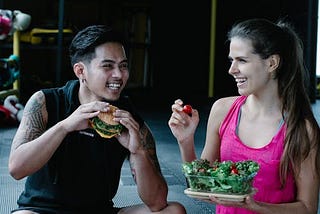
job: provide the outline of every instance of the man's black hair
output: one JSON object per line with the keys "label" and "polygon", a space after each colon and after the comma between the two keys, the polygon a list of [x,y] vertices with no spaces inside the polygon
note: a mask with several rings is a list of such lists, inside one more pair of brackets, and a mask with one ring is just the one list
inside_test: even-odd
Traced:
{"label": "man's black hair", "polygon": [[90,61],[94,56],[95,52],[95,48],[100,45],[107,42],[116,42],[122,44],[126,51],[126,42],[123,34],[115,30],[110,27],[103,25],[93,25],[89,26],[78,32],[71,42],[69,49],[70,60],[72,65],[80,61],[86,61],[84,60]]}

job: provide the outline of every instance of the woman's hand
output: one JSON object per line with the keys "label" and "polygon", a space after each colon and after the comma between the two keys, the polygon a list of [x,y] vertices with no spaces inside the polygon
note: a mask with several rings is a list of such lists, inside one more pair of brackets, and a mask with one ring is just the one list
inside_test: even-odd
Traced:
{"label": "woman's hand", "polygon": [[235,207],[246,208],[244,209],[252,210],[253,211],[258,209],[259,205],[253,198],[251,194],[247,196],[246,196],[243,201],[234,201],[222,200],[218,198],[213,196],[214,195],[209,195],[209,200],[204,200],[204,201],[212,203],[217,204],[224,206]]}
{"label": "woman's hand", "polygon": [[172,133],[178,141],[178,142],[182,142],[186,140],[194,137],[194,134],[199,122],[199,115],[197,110],[196,109],[192,109],[192,113],[190,115],[184,112],[183,107],[183,102],[181,99],[177,99],[172,106],[172,113],[170,119],[169,118],[168,124],[170,128]]}

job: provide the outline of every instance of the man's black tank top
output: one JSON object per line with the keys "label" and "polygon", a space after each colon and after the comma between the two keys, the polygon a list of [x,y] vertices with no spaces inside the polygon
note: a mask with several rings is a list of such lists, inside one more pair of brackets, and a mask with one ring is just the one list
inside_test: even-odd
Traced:
{"label": "man's black tank top", "polygon": [[[75,211],[96,208],[103,210],[113,206],[112,200],[117,191],[119,183],[122,165],[125,159],[129,155],[129,151],[120,144],[115,138],[107,139],[102,138],[92,129],[77,131],[68,134],[47,164],[35,173],[29,176],[26,181],[25,188],[18,200],[18,204],[24,206],[45,207],[58,209]],[[71,80],[63,87],[42,90],[45,95],[48,114],[48,120],[47,129],[66,118],[76,110],[80,104],[78,98],[79,80]],[[128,110],[141,125],[144,122],[134,109],[128,97],[122,95],[118,101],[110,103],[119,107],[119,108]]]}

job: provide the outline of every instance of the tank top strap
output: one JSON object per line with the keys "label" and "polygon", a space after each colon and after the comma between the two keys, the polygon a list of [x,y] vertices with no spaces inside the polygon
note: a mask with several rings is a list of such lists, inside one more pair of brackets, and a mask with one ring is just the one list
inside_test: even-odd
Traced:
{"label": "tank top strap", "polygon": [[238,96],[231,106],[227,114],[222,122],[219,130],[219,134],[220,136],[223,135],[227,127],[231,129],[230,125],[233,126],[232,128],[236,129],[240,112],[241,107],[246,100],[247,98],[247,96]]}

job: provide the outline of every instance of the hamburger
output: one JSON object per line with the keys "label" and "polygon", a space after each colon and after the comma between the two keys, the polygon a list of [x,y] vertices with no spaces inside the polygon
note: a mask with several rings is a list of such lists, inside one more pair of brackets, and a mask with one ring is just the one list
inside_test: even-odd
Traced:
{"label": "hamburger", "polygon": [[110,108],[108,112],[101,112],[95,117],[89,120],[90,122],[91,127],[102,137],[105,138],[111,138],[115,136],[120,134],[123,129],[123,125],[113,120],[114,117],[113,114],[118,108],[118,107],[111,105],[109,105],[109,109]]}

